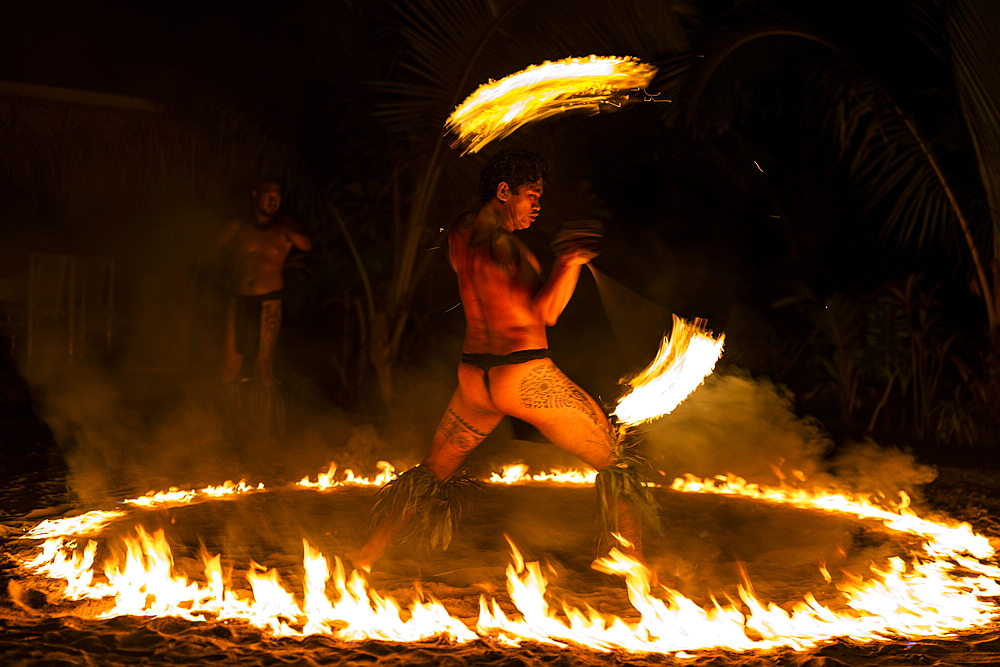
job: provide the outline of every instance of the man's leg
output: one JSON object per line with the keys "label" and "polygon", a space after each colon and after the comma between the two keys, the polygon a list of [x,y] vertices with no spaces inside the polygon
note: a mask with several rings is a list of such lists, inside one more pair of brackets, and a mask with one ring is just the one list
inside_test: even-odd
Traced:
{"label": "man's leg", "polygon": [[[254,359],[253,381],[250,385],[249,408],[247,412],[248,423],[253,424],[251,440],[257,444],[273,445],[275,437],[283,432],[285,423],[285,405],[274,384],[274,354],[278,339],[278,331],[281,327],[281,301],[276,298],[261,302],[257,309],[256,335],[257,355]],[[264,451],[258,451],[252,456],[262,461],[267,458]]]}
{"label": "man's leg", "polygon": [[237,298],[229,297],[226,313],[226,324],[223,342],[222,361],[220,371],[220,378],[223,383],[229,383],[236,379],[242,365],[243,357],[237,350],[236,341],[236,320]]}
{"label": "man's leg", "polygon": [[282,316],[280,299],[261,302],[261,316],[259,346],[255,366],[255,381],[262,386],[271,386],[273,382],[273,373],[275,349]]}
{"label": "man's leg", "polygon": [[459,368],[459,384],[449,403],[432,439],[430,450],[421,464],[429,468],[441,482],[457,471],[469,454],[496,428],[503,416],[493,403],[485,384],[483,371],[469,364],[462,363]]}
{"label": "man's leg", "polygon": [[[430,450],[420,465],[430,470],[439,482],[445,480],[457,471],[468,455],[499,423],[503,416],[492,403],[483,379],[483,371],[464,362],[458,369],[459,383],[440,421],[432,440]],[[369,569],[382,556],[396,534],[412,520],[415,512],[411,510],[404,514],[386,517],[374,530],[372,536],[360,551],[348,555],[355,568]]]}
{"label": "man's leg", "polygon": [[[571,380],[549,358],[515,365],[497,367],[490,372],[491,394],[495,405],[506,414],[528,422],[559,447],[577,456],[599,472],[617,462],[615,448],[616,436],[603,410],[593,398]],[[605,496],[602,501],[608,504],[612,512],[617,511],[618,532],[633,545],[631,549],[623,549],[641,556],[642,550],[641,522],[627,502]]]}

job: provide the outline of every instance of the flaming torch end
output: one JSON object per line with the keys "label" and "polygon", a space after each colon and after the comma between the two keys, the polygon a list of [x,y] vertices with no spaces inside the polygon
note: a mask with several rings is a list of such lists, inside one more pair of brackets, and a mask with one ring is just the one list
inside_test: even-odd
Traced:
{"label": "flaming torch end", "polygon": [[462,154],[478,151],[492,141],[507,136],[523,125],[571,110],[582,110],[597,114],[602,103],[620,106],[628,98],[628,91],[642,89],[649,85],[658,69],[635,58],[591,55],[586,57],[570,58],[535,65],[497,81],[490,81],[482,85],[460,104],[446,121],[446,129],[454,134],[453,148],[462,147]]}
{"label": "flaming torch end", "polygon": [[647,368],[626,383],[632,389],[620,399],[614,414],[620,424],[626,428],[654,420],[671,412],[697,388],[713,370],[722,353],[725,338],[724,333],[715,338],[712,332],[705,328],[705,320],[697,318],[691,323],[674,315],[671,336],[665,336],[654,360]]}

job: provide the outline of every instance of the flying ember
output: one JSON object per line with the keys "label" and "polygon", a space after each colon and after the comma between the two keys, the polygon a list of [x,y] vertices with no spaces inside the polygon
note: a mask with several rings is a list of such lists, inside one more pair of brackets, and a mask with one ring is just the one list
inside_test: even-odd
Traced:
{"label": "flying ember", "polygon": [[627,382],[631,390],[620,398],[614,415],[623,426],[628,427],[651,421],[671,412],[700,385],[713,370],[722,353],[725,337],[722,333],[716,338],[704,328],[704,320],[696,318],[692,324],[674,315],[673,328],[669,337],[665,336],[654,360],[646,369]]}
{"label": "flying ember", "polygon": [[446,121],[446,128],[455,134],[454,147],[462,146],[462,154],[477,152],[492,141],[507,136],[523,125],[570,110],[586,110],[596,114],[600,104],[621,104],[627,97],[628,91],[641,89],[649,85],[657,69],[632,57],[591,56],[565,59],[533,66],[499,80],[483,84],[459,105]]}

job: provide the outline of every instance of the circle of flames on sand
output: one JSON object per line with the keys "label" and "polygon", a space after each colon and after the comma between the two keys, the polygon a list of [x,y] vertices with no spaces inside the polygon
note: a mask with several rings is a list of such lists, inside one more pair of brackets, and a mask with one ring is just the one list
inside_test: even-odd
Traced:
{"label": "circle of flames on sand", "polygon": [[[546,599],[546,577],[539,563],[526,562],[512,542],[507,577],[508,594],[521,617],[508,617],[495,599],[480,598],[480,614],[474,629],[452,615],[435,599],[413,600],[407,607],[370,589],[363,572],[347,573],[338,557],[332,563],[305,539],[302,592],[295,594],[281,582],[277,570],[251,566],[246,575],[253,595],[231,589],[219,555],[204,557],[205,579],[196,582],[174,571],[172,556],[162,530],[150,534],[137,525],[135,538],[126,538],[126,557],[119,561],[109,558],[96,568],[97,535],[108,525],[127,516],[126,509],[97,510],[74,517],[41,521],[21,538],[42,541],[37,555],[22,562],[27,571],[65,582],[63,600],[110,599],[112,606],[98,616],[174,616],[196,621],[241,619],[278,637],[324,634],[348,641],[368,639],[408,642],[444,637],[458,644],[478,640],[514,646],[525,640],[557,645],[582,645],[598,651],[617,650],[683,654],[687,651],[720,648],[738,651],[781,648],[803,650],[845,637],[864,642],[903,638],[942,637],[987,624],[997,617],[1000,573],[990,541],[966,524],[921,518],[909,508],[905,493],[893,507],[872,498],[816,489],[751,484],[733,474],[704,479],[688,475],[670,485],[678,492],[716,494],[833,513],[880,522],[885,528],[923,538],[923,551],[906,560],[891,557],[885,570],[873,566],[869,579],[844,572],[847,579],[837,584],[849,610],[835,611],[818,603],[810,592],[789,610],[757,599],[748,580],[739,587],[739,600],[717,601],[706,609],[668,587],[651,587],[646,567],[616,550],[594,563],[596,569],[625,577],[630,602],[642,618],[638,623],[563,603],[559,614]],[[121,501],[126,507],[140,509],[178,506],[268,492],[263,484],[229,483],[197,490],[170,490]],[[327,491],[349,487],[376,487],[395,477],[391,464],[380,462],[378,475],[371,479],[332,467],[315,479],[303,478],[294,488]],[[492,484],[593,484],[595,471],[556,470],[531,476],[523,464],[490,475]],[[821,565],[825,580],[832,582],[829,572]]]}

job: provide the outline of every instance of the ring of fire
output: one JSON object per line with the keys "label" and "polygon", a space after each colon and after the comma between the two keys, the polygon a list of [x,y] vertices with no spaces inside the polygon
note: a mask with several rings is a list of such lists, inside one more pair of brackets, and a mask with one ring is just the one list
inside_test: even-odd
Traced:
{"label": "ring of fire", "polygon": [[[739,586],[739,600],[717,601],[703,608],[674,590],[661,586],[653,596],[645,567],[617,553],[594,564],[597,569],[624,577],[637,622],[564,603],[559,614],[545,598],[548,582],[540,564],[526,562],[511,542],[513,563],[507,567],[507,587],[513,607],[482,596],[474,631],[468,612],[463,622],[434,599],[412,601],[404,612],[397,600],[377,594],[359,573],[346,574],[338,558],[333,563],[304,539],[303,581],[296,594],[281,583],[277,570],[252,565],[245,575],[253,594],[236,591],[218,555],[203,557],[204,573],[196,582],[177,572],[164,530],[149,532],[137,525],[135,537],[124,537],[124,556],[106,555],[102,570],[95,567],[98,533],[130,514],[122,510],[90,512],[79,517],[42,522],[22,537],[44,541],[37,556],[21,561],[33,573],[66,582],[63,600],[103,599],[107,608],[99,616],[177,616],[193,621],[242,619],[277,636],[329,635],[345,640],[419,641],[443,636],[455,642],[484,640],[510,646],[526,640],[562,645],[573,644],[600,650],[671,653],[723,647],[734,651],[788,647],[799,651],[844,637],[859,641],[940,636],[981,626],[995,619],[1000,609],[991,597],[1000,595],[1000,568],[993,564],[995,554],[986,537],[973,533],[968,524],[945,524],[921,518],[908,509],[905,495],[898,506],[889,510],[865,498],[815,490],[753,485],[731,475],[704,480],[690,476],[674,481],[673,491],[722,495],[827,512],[882,524],[888,530],[923,539],[923,549],[908,563],[895,556],[865,581],[859,576],[837,585],[844,597],[846,612],[823,607],[810,592],[790,610],[757,599],[748,580]],[[267,491],[241,483],[192,491],[170,491],[124,502],[135,508],[179,507],[215,498],[233,498]],[[391,467],[385,466],[375,482],[346,472],[337,480],[334,469],[313,481],[305,478],[293,488],[324,491],[349,486],[372,486],[392,477]],[[546,482],[553,474],[527,477],[524,468],[509,467],[489,480],[495,484]],[[563,473],[563,484],[587,484],[589,475]],[[520,618],[510,617],[503,607],[518,611]]]}

